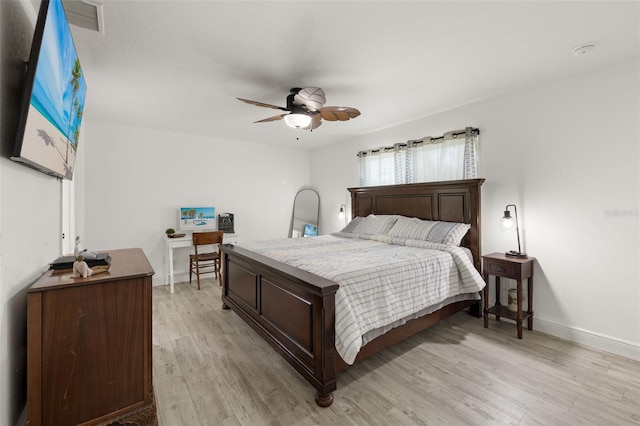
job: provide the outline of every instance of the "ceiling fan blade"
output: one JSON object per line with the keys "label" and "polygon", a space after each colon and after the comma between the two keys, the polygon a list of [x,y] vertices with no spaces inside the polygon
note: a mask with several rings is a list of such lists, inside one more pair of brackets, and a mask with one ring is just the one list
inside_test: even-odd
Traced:
{"label": "ceiling fan blade", "polygon": [[312,120],[310,124],[306,127],[305,126],[304,130],[312,130],[318,127],[322,124],[322,119],[321,115],[316,113],[311,116]]}
{"label": "ceiling fan blade", "polygon": [[324,107],[319,110],[320,114],[324,120],[331,121],[346,121],[350,119],[355,118],[360,115],[360,111],[355,108],[345,107],[330,106],[328,107]]}
{"label": "ceiling fan blade", "polygon": [[280,114],[282,115],[278,115],[267,118],[257,121],[253,122],[255,123],[268,122],[282,120],[284,117],[285,116],[289,114]]}
{"label": "ceiling fan blade", "polygon": [[275,109],[278,109],[284,111],[288,111],[288,109],[284,107],[279,106],[265,103],[246,99],[240,98],[236,98],[239,100],[243,102],[257,106]]}

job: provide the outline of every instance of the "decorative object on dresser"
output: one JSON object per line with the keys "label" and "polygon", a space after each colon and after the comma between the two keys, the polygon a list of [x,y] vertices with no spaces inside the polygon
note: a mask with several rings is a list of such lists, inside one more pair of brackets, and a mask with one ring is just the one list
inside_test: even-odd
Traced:
{"label": "decorative object on dresser", "polygon": [[[333,402],[333,391],[337,388],[336,373],[350,365],[339,355],[336,343],[336,295],[339,285],[333,281],[241,247],[222,245],[223,290],[222,294],[223,308],[232,309],[260,335],[317,390],[315,399],[318,406],[327,407]],[[473,261],[463,254],[481,285],[480,290],[484,285],[480,274],[480,189],[484,179],[370,187],[350,188],[352,203],[351,211],[354,216],[367,219],[369,215],[375,220],[378,215],[400,215],[430,221],[445,221],[466,224],[468,231],[462,240],[461,246],[469,250]],[[363,345],[354,357],[356,363],[470,306],[474,315],[480,316],[479,295],[476,291],[465,299],[437,307],[430,313],[407,320],[404,324],[387,330]],[[449,250],[462,250],[459,246]]]}
{"label": "decorative object on dresser", "polygon": [[74,249],[74,256],[78,256],[79,253],[83,250],[82,248],[82,244],[80,238],[80,236],[76,236],[75,240]]}
{"label": "decorative object on dresser", "polygon": [[100,265],[90,268],[82,255],[79,255],[73,265],[73,278],[86,278],[92,275],[107,272],[111,265]]}
{"label": "decorative object on dresser", "polygon": [[27,301],[27,423],[31,425],[66,424],[122,424],[157,425],[156,412],[152,380],[152,294],[151,289],[153,270],[142,250],[138,248],[110,250],[111,266],[109,272],[82,278],[73,278],[72,270],[49,270],[28,289]]}
{"label": "decorative object on dresser", "polygon": [[[518,247],[518,251],[511,250],[505,253],[506,256],[518,258],[527,258],[526,254],[522,252],[521,247],[520,240],[518,219],[516,206],[514,204],[510,204],[505,207],[503,219],[502,217],[501,221],[501,225],[502,229],[507,230],[515,230],[517,237]],[[510,214],[509,207],[513,207],[515,216],[515,220]]]}
{"label": "decorative object on dresser", "polygon": [[[482,256],[483,260],[483,277],[487,285],[484,287],[484,327],[488,328],[489,313],[495,315],[498,322],[502,316],[516,321],[518,338],[522,340],[522,323],[525,318],[528,322],[528,330],[533,330],[533,266],[535,259],[534,257],[521,258],[511,256],[501,253],[494,253]],[[517,284],[516,309],[514,311],[507,306],[502,305],[500,300],[501,288],[500,278],[507,278],[516,280]],[[495,276],[495,305],[489,308],[489,295],[490,275]],[[523,312],[522,304],[523,298],[522,281],[527,279],[527,311]]]}

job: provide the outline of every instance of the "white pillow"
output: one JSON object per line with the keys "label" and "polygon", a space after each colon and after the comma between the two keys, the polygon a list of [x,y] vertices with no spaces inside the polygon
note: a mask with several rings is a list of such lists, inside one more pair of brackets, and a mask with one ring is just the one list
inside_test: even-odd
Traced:
{"label": "white pillow", "polygon": [[371,214],[358,223],[355,227],[352,232],[356,234],[375,235],[380,235],[387,234],[400,216],[398,215],[375,215]]}
{"label": "white pillow", "polygon": [[434,221],[422,220],[415,218],[400,217],[388,233],[392,237],[416,240],[422,240],[454,246],[459,246],[464,236],[470,228],[470,224],[439,221]]}
{"label": "white pillow", "polygon": [[355,228],[364,218],[360,217],[356,217],[350,221],[340,232],[345,233],[353,233]]}
{"label": "white pillow", "polygon": [[436,222],[423,220],[416,218],[400,217],[396,222],[389,232],[389,235],[393,237],[427,241],[428,234]]}
{"label": "white pillow", "polygon": [[452,246],[460,246],[462,240],[470,228],[470,224],[439,221],[432,227],[427,238],[428,241],[440,243]]}

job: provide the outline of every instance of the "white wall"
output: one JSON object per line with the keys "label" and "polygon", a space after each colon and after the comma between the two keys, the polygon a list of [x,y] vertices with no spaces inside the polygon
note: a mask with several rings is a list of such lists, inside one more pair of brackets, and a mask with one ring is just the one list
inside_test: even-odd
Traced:
{"label": "white wall", "polygon": [[1,54],[2,66],[0,92],[2,103],[0,110],[0,142],[2,153],[0,160],[0,425],[23,424],[26,393],[26,296],[30,284],[47,269],[47,264],[60,255],[61,211],[61,181],[8,160],[15,141],[19,109],[26,70],[24,61],[28,59],[36,18],[31,2],[25,1],[0,2]]}
{"label": "white wall", "polygon": [[[86,249],[105,250],[129,247],[142,247],[155,271],[154,284],[163,283],[165,247],[163,236],[166,227],[178,228],[177,209],[181,206],[215,206],[217,212],[234,212],[235,230],[239,240],[286,238],[288,234],[294,197],[297,191],[309,183],[309,152],[305,150],[187,135],[128,126],[89,121],[84,124],[87,138],[84,188],[78,196],[84,203],[82,240]],[[177,272],[187,270],[187,249],[176,253],[174,264]]]}
{"label": "white wall", "polygon": [[339,206],[347,195],[345,188],[358,185],[356,151],[472,126],[481,129],[479,143],[481,176],[486,179],[482,192],[482,253],[503,252],[516,247],[515,235],[499,232],[499,220],[506,204],[517,203],[526,251],[537,259],[534,275],[534,293],[535,329],[632,357],[640,359],[640,305],[638,200],[640,189],[639,167],[640,113],[640,61],[636,58],[613,66],[522,90],[459,108],[379,132],[358,137],[348,144],[344,143],[313,151],[311,158],[311,184],[319,190],[323,205],[321,216],[324,234],[339,229],[341,224],[337,216]]}
{"label": "white wall", "polygon": [[60,182],[54,178],[2,158],[0,162],[0,192],[1,196],[0,255],[0,313],[0,367],[2,379],[0,383],[0,424],[12,425],[23,410],[26,394],[26,294],[29,287],[38,277],[48,269],[48,264],[60,255],[59,237],[61,230]]}

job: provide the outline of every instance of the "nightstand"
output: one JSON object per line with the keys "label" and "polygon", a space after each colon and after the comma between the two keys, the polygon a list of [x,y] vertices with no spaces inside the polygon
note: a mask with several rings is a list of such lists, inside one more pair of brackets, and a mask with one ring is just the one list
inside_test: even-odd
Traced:
{"label": "nightstand", "polygon": [[[533,269],[534,257],[523,258],[509,257],[502,253],[494,253],[482,256],[483,260],[483,275],[486,285],[484,289],[484,327],[488,328],[488,314],[494,314],[498,322],[502,316],[516,321],[518,338],[522,340],[522,321],[527,318],[529,331],[533,329]],[[508,278],[517,281],[517,312],[510,311],[506,306],[501,305],[500,298],[500,278]],[[495,305],[489,308],[489,293],[490,275],[495,276]],[[522,304],[522,282],[527,279],[527,311],[523,313]]]}

